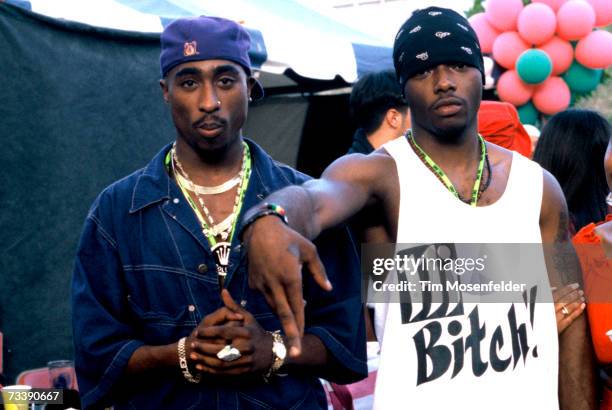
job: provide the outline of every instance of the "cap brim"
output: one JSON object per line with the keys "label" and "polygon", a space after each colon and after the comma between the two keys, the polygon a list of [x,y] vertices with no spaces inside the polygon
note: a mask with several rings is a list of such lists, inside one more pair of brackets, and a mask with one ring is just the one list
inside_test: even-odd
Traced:
{"label": "cap brim", "polygon": [[251,89],[250,98],[251,96],[252,101],[256,101],[261,100],[264,96],[264,91],[263,87],[259,82],[258,80],[253,77],[252,77],[254,81],[253,85]]}

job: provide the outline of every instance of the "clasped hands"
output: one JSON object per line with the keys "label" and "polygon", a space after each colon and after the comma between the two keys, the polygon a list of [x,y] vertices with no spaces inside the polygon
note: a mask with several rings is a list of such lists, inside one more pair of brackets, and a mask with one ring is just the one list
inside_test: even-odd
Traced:
{"label": "clasped hands", "polygon": [[[205,317],[186,340],[186,353],[189,367],[199,373],[217,375],[224,375],[233,376],[247,374],[265,373],[269,370],[274,360],[272,350],[273,339],[272,335],[261,327],[252,314],[235,302],[227,290],[223,288],[221,295],[224,306]],[[227,361],[221,360],[217,355],[227,344],[239,350],[241,356],[237,360]]]}

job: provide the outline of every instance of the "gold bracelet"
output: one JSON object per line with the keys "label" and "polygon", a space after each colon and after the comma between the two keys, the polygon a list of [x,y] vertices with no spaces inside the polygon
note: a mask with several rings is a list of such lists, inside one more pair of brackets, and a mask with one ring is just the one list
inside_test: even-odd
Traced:
{"label": "gold bracelet", "polygon": [[284,363],[286,356],[287,351],[281,334],[279,330],[273,332],[269,332],[273,339],[272,350],[273,356],[273,360],[268,372],[264,376],[264,378],[267,382],[272,375],[277,373]]}
{"label": "gold bracelet", "polygon": [[179,365],[182,373],[184,377],[188,382],[195,383],[199,383],[201,380],[201,375],[197,374],[195,377],[189,372],[186,356],[186,352],[185,345],[186,337],[184,337],[179,340],[177,347],[179,361]]}

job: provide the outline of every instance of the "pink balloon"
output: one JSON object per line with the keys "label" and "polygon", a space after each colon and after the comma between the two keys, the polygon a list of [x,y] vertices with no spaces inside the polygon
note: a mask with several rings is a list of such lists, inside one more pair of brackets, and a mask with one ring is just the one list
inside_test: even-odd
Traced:
{"label": "pink balloon", "polygon": [[539,45],[544,43],[552,38],[555,32],[557,23],[555,13],[548,5],[539,3],[533,3],[526,6],[519,15],[518,20],[518,31],[522,38],[528,42],[535,45]]}
{"label": "pink balloon", "polygon": [[540,3],[548,5],[550,7],[556,12],[567,0],[532,0],[532,3]]}
{"label": "pink balloon", "polygon": [[493,57],[498,64],[507,69],[513,69],[517,58],[522,52],[529,48],[529,45],[521,38],[517,32],[510,31],[512,32],[504,32],[497,37],[493,43],[492,52]]}
{"label": "pink balloon", "polygon": [[557,13],[557,35],[565,40],[578,40],[585,36],[592,31],[595,25],[596,18],[594,9],[590,4],[582,0],[570,0],[561,6]]}
{"label": "pink balloon", "polygon": [[486,18],[485,13],[478,13],[470,17],[468,21],[475,31],[478,37],[480,44],[482,53],[492,53],[492,46],[495,38],[501,33],[491,25]]}
{"label": "pink balloon", "polygon": [[612,33],[604,30],[595,30],[579,41],[575,50],[576,59],[579,63],[589,68],[596,69],[604,69],[611,65],[612,65]]}
{"label": "pink balloon", "polygon": [[549,115],[555,114],[568,108],[571,100],[571,93],[569,87],[561,77],[555,77],[557,76],[549,78],[543,83],[537,87],[533,95],[533,103],[538,110],[543,113]]}
{"label": "pink balloon", "polygon": [[530,100],[534,92],[534,87],[527,84],[522,81],[515,70],[507,70],[499,77],[497,85],[497,90],[500,100],[511,103],[516,106],[524,105]]}
{"label": "pink balloon", "polygon": [[612,1],[608,0],[586,0],[590,3],[594,10],[596,15],[596,20],[595,25],[598,27],[602,27],[612,23]]}
{"label": "pink balloon", "polygon": [[574,55],[572,44],[555,36],[553,38],[538,48],[542,50],[548,54],[552,61],[553,67],[551,75],[559,75],[566,71],[571,66]]}
{"label": "pink balloon", "polygon": [[523,7],[522,0],[487,0],[485,6],[485,15],[490,24],[494,26],[498,30],[503,31],[516,30],[518,17]]}

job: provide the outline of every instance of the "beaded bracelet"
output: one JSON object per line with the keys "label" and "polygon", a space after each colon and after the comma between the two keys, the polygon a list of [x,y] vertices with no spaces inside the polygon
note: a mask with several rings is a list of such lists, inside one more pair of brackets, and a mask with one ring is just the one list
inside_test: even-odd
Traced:
{"label": "beaded bracelet", "polygon": [[258,219],[270,215],[274,215],[280,218],[284,224],[289,225],[285,209],[281,206],[276,204],[270,203],[263,203],[262,205],[258,206],[256,210],[247,218],[243,225],[240,233],[239,238],[242,239],[244,233],[247,228]]}

